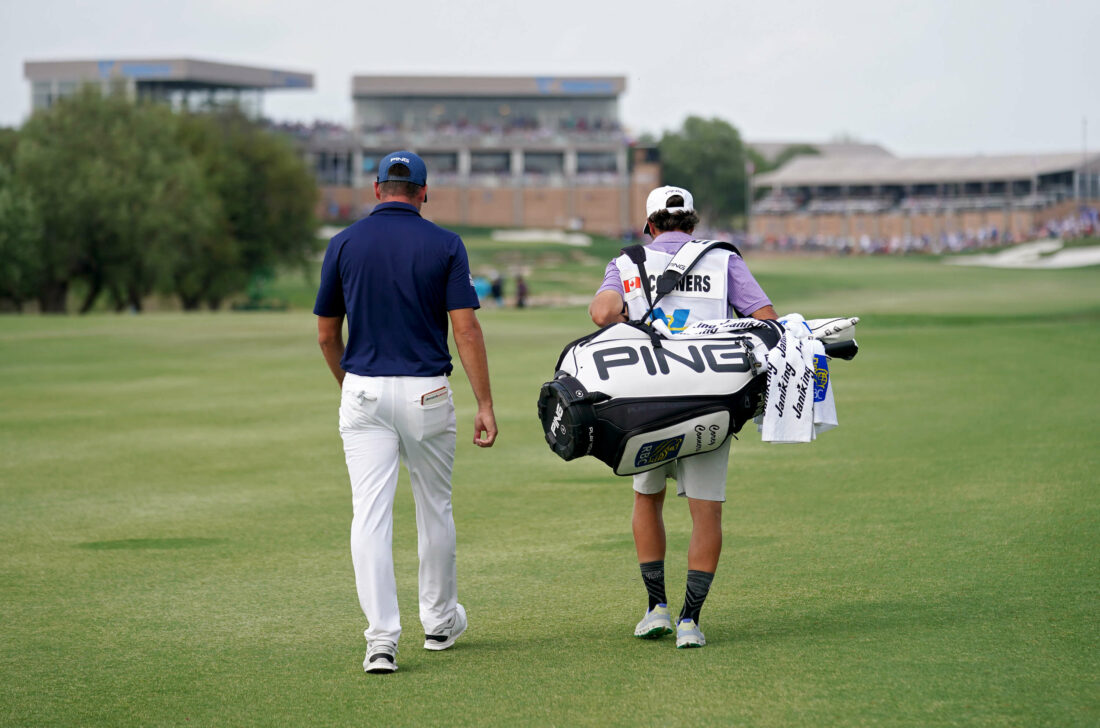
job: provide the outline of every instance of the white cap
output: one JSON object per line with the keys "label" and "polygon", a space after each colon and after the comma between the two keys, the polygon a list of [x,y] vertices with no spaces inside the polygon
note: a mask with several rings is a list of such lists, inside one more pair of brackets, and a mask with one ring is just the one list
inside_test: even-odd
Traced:
{"label": "white cap", "polygon": [[[655,189],[648,194],[646,205],[647,219],[655,213],[661,210],[666,210],[671,213],[694,211],[692,194],[683,188],[671,186],[664,186]],[[680,196],[683,200],[683,206],[668,207],[667,202],[672,196]]]}

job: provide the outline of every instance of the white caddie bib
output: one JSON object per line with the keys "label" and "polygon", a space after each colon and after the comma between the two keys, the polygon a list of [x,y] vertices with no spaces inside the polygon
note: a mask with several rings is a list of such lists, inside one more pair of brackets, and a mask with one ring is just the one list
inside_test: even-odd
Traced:
{"label": "white caddie bib", "polygon": [[[728,273],[729,257],[735,254],[728,250],[717,249],[707,252],[681,280],[673,291],[661,298],[654,310],[653,318],[663,318],[673,333],[680,331],[693,324],[703,321],[729,318],[733,312],[728,302]],[[623,287],[623,296],[631,320],[639,320],[647,313],[649,306],[641,281],[639,267],[625,254],[616,258],[614,262],[619,271]],[[652,296],[656,297],[656,280],[676,257],[694,259],[693,250],[701,251],[715,241],[692,241],[684,244],[675,256],[645,247],[645,267]]]}

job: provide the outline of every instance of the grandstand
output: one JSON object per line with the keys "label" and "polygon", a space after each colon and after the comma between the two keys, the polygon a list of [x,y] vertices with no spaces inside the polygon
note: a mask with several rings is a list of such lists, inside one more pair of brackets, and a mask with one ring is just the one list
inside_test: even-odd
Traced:
{"label": "grandstand", "polygon": [[81,86],[94,85],[106,92],[124,93],[131,98],[159,100],[169,103],[178,110],[202,111],[228,106],[237,107],[253,118],[258,118],[262,113],[263,94],[265,90],[286,89],[309,89],[313,87],[313,74],[182,58],[167,59],[29,61],[24,63],[24,75],[31,83],[32,110],[48,109],[59,99],[76,93]]}
{"label": "grandstand", "polygon": [[352,129],[305,135],[306,152],[321,183],[325,217],[355,217],[375,204],[372,186],[380,156],[403,147],[422,155],[429,167],[430,206],[425,212],[438,222],[488,226],[575,228],[616,235],[634,228],[644,216],[644,194],[659,181],[658,168],[650,151],[638,149],[634,159],[619,120],[618,100],[625,87],[624,77],[456,76],[355,76],[352,80],[354,123]]}
{"label": "grandstand", "polygon": [[767,192],[753,204],[752,237],[757,241],[777,241],[821,247],[863,246],[922,250],[957,246],[957,241],[1009,242],[1029,239],[1069,216],[1100,191],[1100,155],[1058,154],[904,158],[882,155],[797,156],[780,169],[755,177],[754,188]]}

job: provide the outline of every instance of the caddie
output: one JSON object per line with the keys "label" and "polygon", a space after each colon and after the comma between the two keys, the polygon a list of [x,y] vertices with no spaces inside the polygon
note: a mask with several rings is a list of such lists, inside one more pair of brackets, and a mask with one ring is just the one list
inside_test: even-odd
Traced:
{"label": "caddie", "polygon": [[[665,591],[664,563],[666,546],[663,512],[667,478],[676,479],[678,495],[686,497],[692,519],[685,598],[675,626],[677,648],[703,647],[707,642],[699,626],[700,612],[717,568],[722,544],[721,513],[725,497],[729,450],[729,438],[721,447],[633,476],[634,500],[632,527],[641,574],[649,598],[646,614],[633,631],[637,638],[656,639],[674,631]],[[651,308],[645,294],[684,244],[690,241],[699,219],[689,190],[666,185],[653,190],[647,197],[645,231],[654,239],[642,248],[645,260],[641,267],[625,253],[608,263],[603,282],[590,305],[589,313],[595,325],[603,326],[628,320],[641,320]],[[663,319],[674,333],[700,321],[746,316],[772,321],[778,318],[771,303],[739,255],[729,250],[717,248],[706,253],[674,289],[660,300],[650,317]],[[648,279],[643,286],[642,266]]]}
{"label": "caddie", "polygon": [[[427,170],[422,158],[409,151],[397,151],[382,158],[374,191],[380,202],[371,213],[332,238],[325,255],[314,312],[318,317],[319,343],[326,362],[342,389],[339,422],[353,495],[351,550],[359,602],[368,622],[365,671],[373,674],[396,671],[396,653],[401,627],[392,554],[392,511],[401,460],[407,466],[416,507],[419,565],[419,616],[425,632],[425,650],[447,650],[467,628],[467,612],[457,600],[456,535],[452,513],[451,478],[456,442],[455,412],[448,376],[453,369],[447,343],[448,318],[464,369],[477,399],[473,443],[479,447],[492,447],[497,435],[483,334],[474,311],[480,306],[470,274],[467,254],[460,236],[421,218],[420,211],[427,198]],[[348,317],[348,342],[344,345],[341,327]]]}

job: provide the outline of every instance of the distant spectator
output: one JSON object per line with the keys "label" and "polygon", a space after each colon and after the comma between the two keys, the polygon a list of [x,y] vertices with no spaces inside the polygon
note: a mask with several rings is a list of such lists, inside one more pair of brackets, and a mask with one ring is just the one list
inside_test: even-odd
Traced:
{"label": "distant spectator", "polygon": [[518,275],[516,281],[517,291],[516,304],[517,308],[525,308],[528,294],[528,287],[522,275]]}
{"label": "distant spectator", "polygon": [[473,279],[474,289],[479,301],[483,301],[491,293],[492,287],[487,279],[483,276],[475,276]]}
{"label": "distant spectator", "polygon": [[502,277],[499,273],[495,273],[491,285],[491,294],[497,307],[501,307],[505,304],[503,302],[504,290],[504,282]]}

